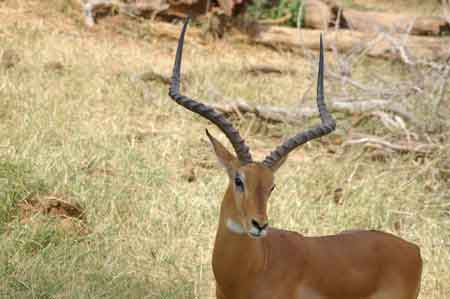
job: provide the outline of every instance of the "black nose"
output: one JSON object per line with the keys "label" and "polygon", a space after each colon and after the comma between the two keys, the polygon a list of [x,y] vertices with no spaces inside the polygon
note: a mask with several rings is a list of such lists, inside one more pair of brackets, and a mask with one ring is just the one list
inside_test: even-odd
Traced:
{"label": "black nose", "polygon": [[260,223],[253,219],[252,219],[251,223],[253,223],[251,224],[260,230],[260,231],[265,229],[268,225],[268,223],[266,223],[262,225],[260,225]]}

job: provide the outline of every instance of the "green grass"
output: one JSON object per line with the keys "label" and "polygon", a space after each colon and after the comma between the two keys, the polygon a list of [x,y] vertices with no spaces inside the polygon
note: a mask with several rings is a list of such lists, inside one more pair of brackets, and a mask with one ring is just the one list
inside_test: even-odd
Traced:
{"label": "green grass", "polygon": [[[100,27],[99,32],[83,30],[70,23],[64,30],[53,25],[64,20],[54,16],[46,20],[28,15],[21,24],[15,20],[26,12],[1,6],[0,9],[15,12],[3,20],[0,35],[1,52],[11,48],[21,56],[17,66],[1,71],[0,97],[0,175],[2,186],[0,254],[0,298],[210,298],[214,296],[214,281],[210,263],[220,200],[226,185],[226,177],[218,166],[204,135],[204,128],[211,128],[223,142],[223,137],[205,121],[186,112],[167,98],[167,86],[149,82],[152,100],[144,99],[142,87],[129,79],[131,75],[151,69],[166,74],[172,67],[175,44],[174,40],[155,40],[143,43]],[[373,162],[359,149],[331,154],[316,141],[292,155],[277,177],[277,188],[271,199],[269,215],[273,225],[312,235],[329,234],[352,228],[372,228],[390,231],[420,245],[425,263],[420,299],[443,299],[450,293],[450,226],[448,188],[445,181],[436,174],[438,164],[449,159],[444,152],[419,162],[412,156],[393,156],[385,162]],[[248,49],[228,46],[221,52],[191,41],[188,33],[183,68],[189,79],[183,88],[191,97],[208,98],[212,88],[231,98],[243,97],[256,103],[294,106],[313,79],[313,72],[302,58],[292,53],[276,52],[263,48]],[[39,214],[24,222],[17,217],[17,203],[31,194],[61,194],[84,206],[87,234],[66,233],[57,227],[58,219]],[[259,159],[281,140],[274,136],[293,133],[298,128],[262,124],[265,130],[256,130],[257,125],[246,119],[236,121]],[[239,65],[260,61],[297,66],[299,75],[261,76],[241,75]],[[194,167],[196,180],[190,183],[182,176],[190,162]],[[343,195],[338,205],[333,196],[337,188],[342,188]],[[370,81],[364,64],[355,72]],[[53,62],[61,62],[62,70],[46,67]],[[340,127],[349,127],[350,120],[340,120]],[[374,63],[371,68],[382,71],[385,66]],[[314,104],[312,95],[305,104]],[[335,89],[327,84],[327,94]]]}
{"label": "green grass", "polygon": [[19,162],[11,161],[4,159],[6,160],[0,160],[0,232],[2,232],[7,221],[9,221],[14,213],[16,205],[18,201],[34,194],[38,194],[47,191],[48,189],[43,180],[39,179],[38,176],[31,171],[31,166],[27,165],[30,161],[21,161]]}
{"label": "green grass", "polygon": [[[289,26],[293,27],[297,27],[298,20],[299,10],[302,4],[302,0],[281,0],[273,5],[269,4],[271,1],[259,0],[255,0],[249,5],[247,10],[249,15],[254,18],[259,20],[272,19],[279,19],[287,15],[287,14],[291,14],[291,16],[285,23]],[[302,20],[299,21],[302,23]]]}

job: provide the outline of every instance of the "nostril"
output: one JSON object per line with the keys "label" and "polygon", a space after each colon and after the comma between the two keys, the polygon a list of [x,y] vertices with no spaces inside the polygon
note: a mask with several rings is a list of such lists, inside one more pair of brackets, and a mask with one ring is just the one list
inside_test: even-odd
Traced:
{"label": "nostril", "polygon": [[261,229],[260,225],[259,224],[256,220],[252,219],[251,221],[252,225],[259,229]]}
{"label": "nostril", "polygon": [[266,224],[262,225],[257,221],[253,219],[251,221],[252,225],[260,230],[264,230],[266,227],[267,229],[268,223],[264,223]]}

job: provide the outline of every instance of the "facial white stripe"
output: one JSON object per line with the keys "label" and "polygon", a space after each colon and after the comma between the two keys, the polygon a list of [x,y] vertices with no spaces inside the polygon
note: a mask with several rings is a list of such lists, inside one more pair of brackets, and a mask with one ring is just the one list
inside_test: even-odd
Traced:
{"label": "facial white stripe", "polygon": [[227,227],[231,232],[239,234],[244,234],[246,233],[244,229],[241,224],[230,218],[228,218],[226,222]]}

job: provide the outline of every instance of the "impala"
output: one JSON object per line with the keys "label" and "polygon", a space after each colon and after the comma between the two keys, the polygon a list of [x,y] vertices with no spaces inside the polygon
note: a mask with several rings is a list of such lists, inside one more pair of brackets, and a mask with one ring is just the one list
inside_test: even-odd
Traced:
{"label": "impala", "polygon": [[290,152],[300,145],[329,133],[335,129],[335,121],[325,106],[323,87],[324,67],[323,48],[321,36],[317,92],[317,105],[321,120],[321,125],[291,137],[274,150],[261,162],[253,161],[248,147],[236,129],[220,114],[208,106],[180,94],[180,72],[184,40],[188,19],[184,24],[178,44],[169,95],[177,103],[211,121],[227,136],[236,153],[237,158],[206,130],[207,136],[220,163],[224,168],[229,178],[229,183],[221,205],[219,222],[214,246],[212,263],[216,284],[216,297],[222,299],[405,299],[416,299],[419,291],[422,267],[422,263],[419,248],[415,245],[388,233],[370,230],[359,230],[343,232],[335,235],[316,237],[306,237],[294,232],[268,227],[267,203],[274,186],[274,174],[283,163]]}

